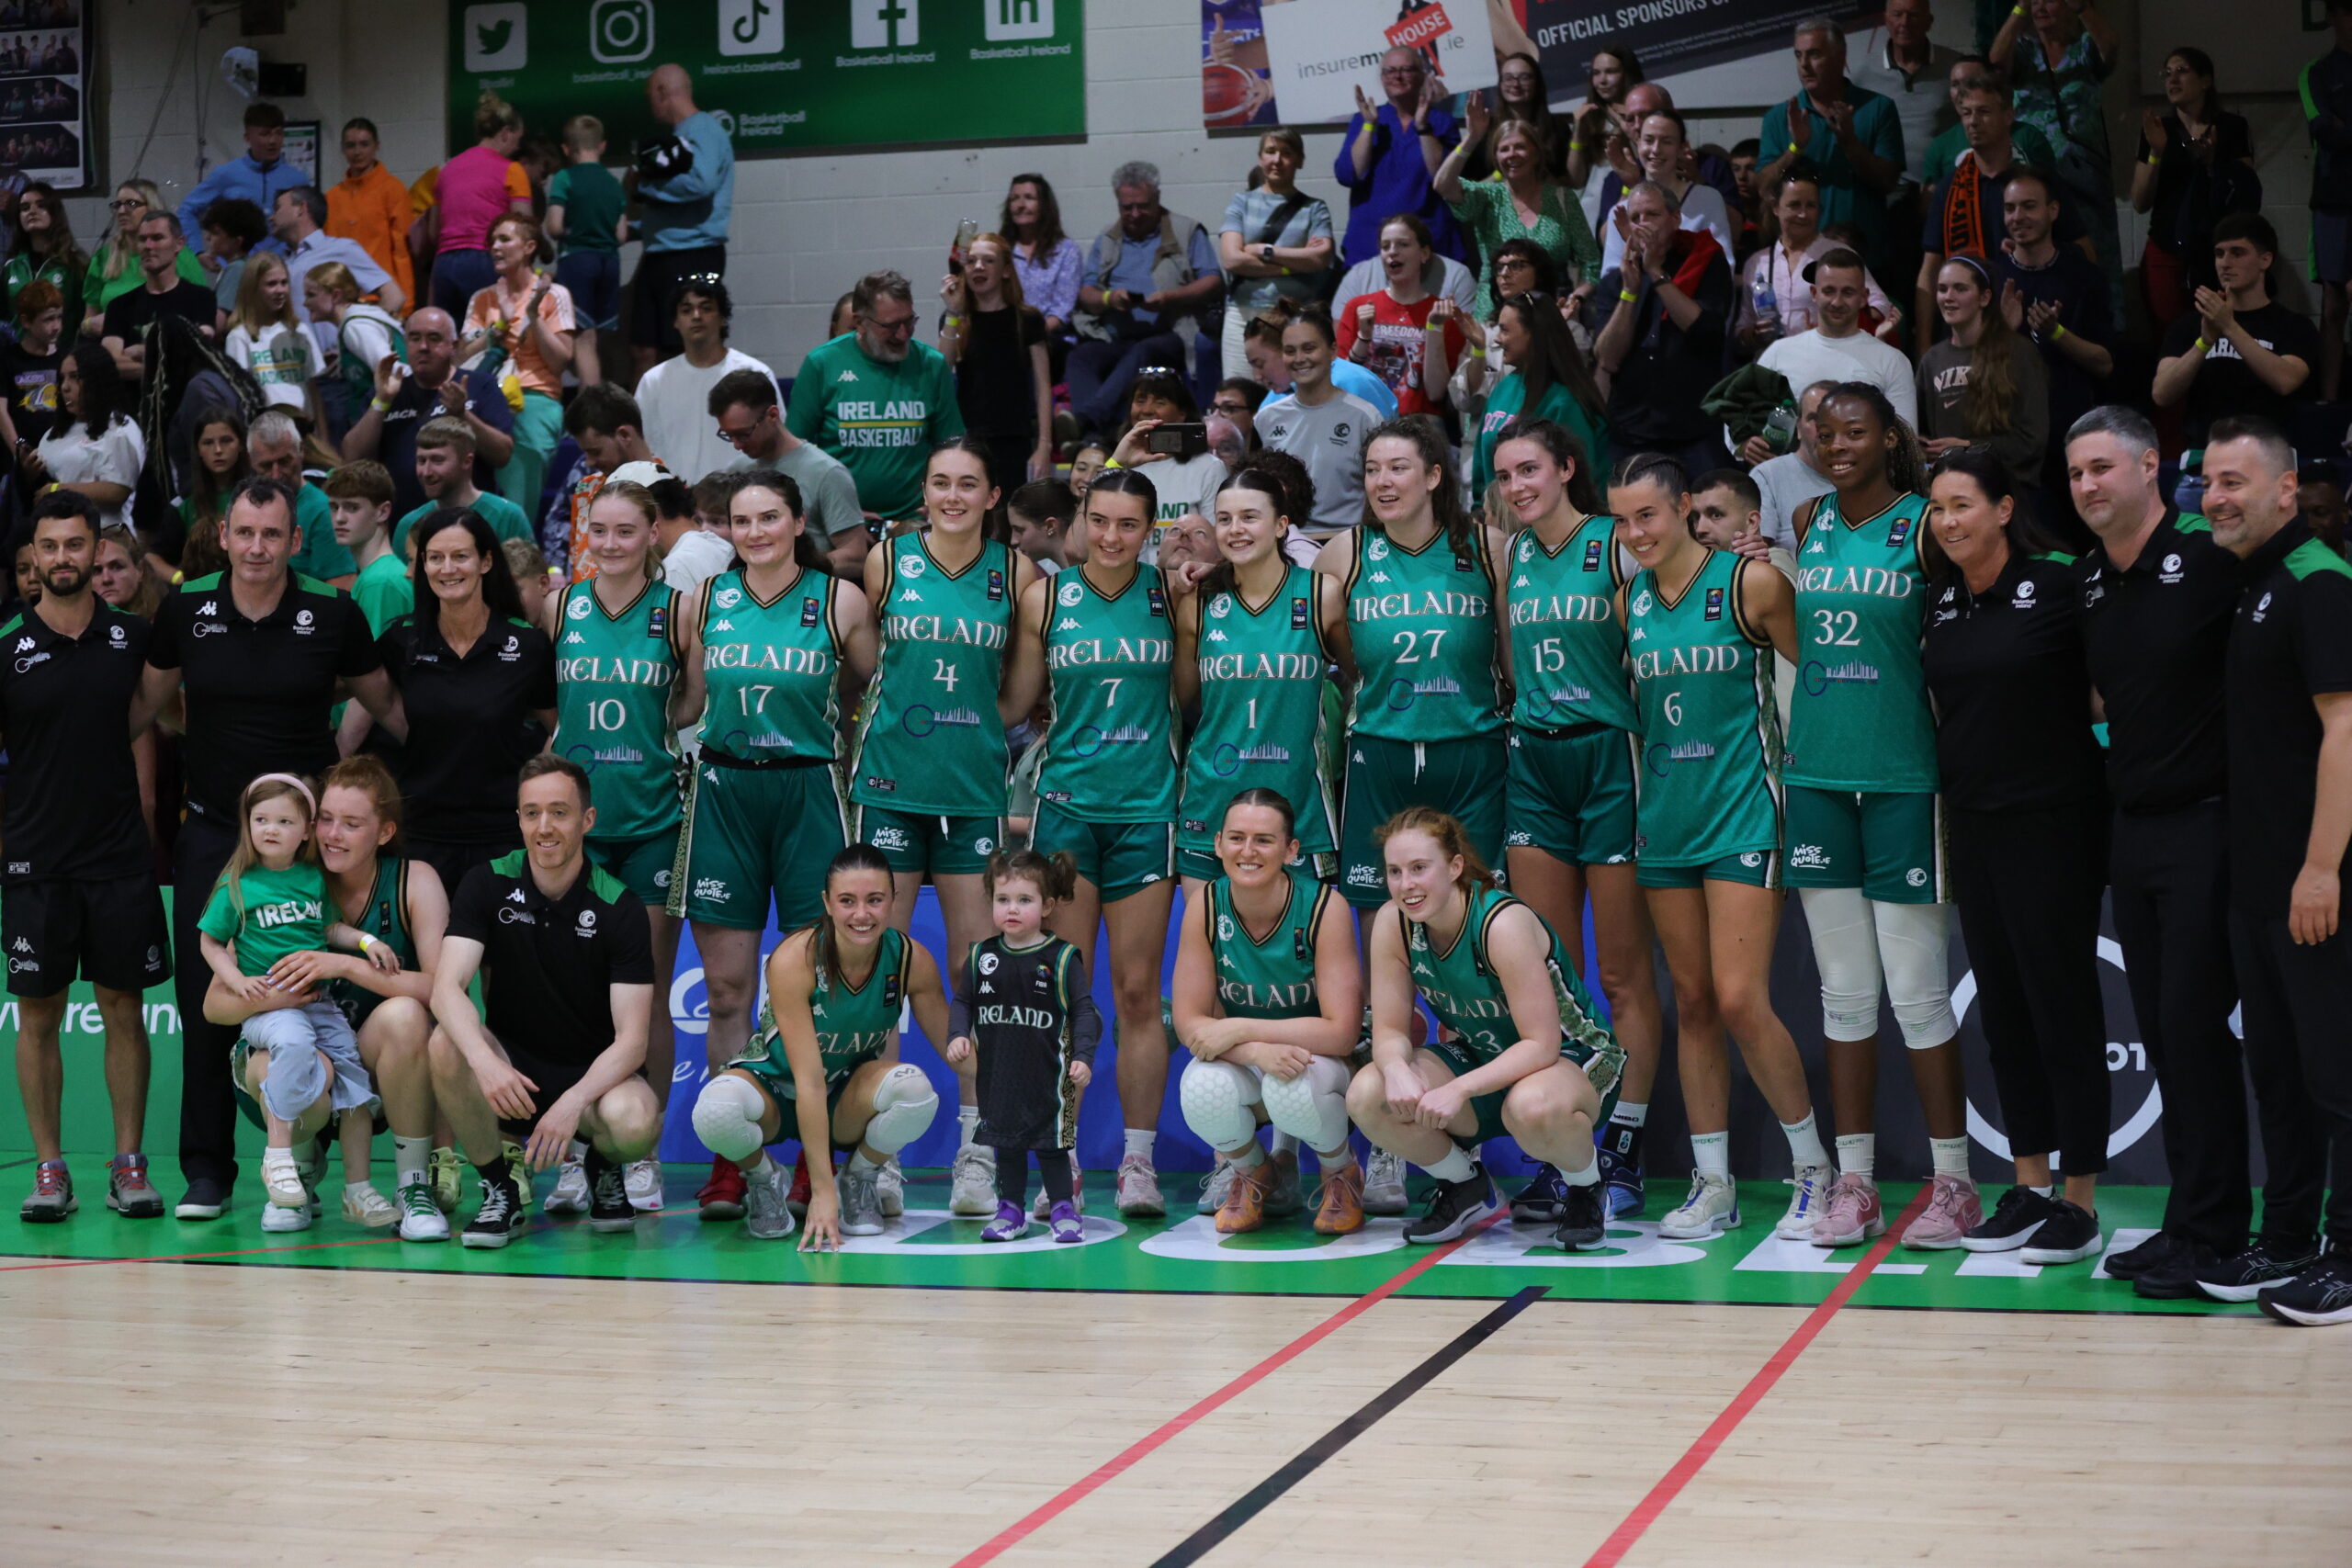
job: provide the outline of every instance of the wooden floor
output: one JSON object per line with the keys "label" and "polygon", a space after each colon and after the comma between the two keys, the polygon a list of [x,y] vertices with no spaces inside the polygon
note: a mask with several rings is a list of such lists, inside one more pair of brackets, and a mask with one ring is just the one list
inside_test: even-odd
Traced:
{"label": "wooden floor", "polygon": [[2258,1318],[1842,1309],[1618,1558],[1593,1556],[1808,1319],[1808,1308],[1536,1298],[1198,1559],[1166,1554],[1490,1313],[1496,1301],[1393,1297],[1369,1306],[989,1559],[985,1544],[1349,1305],[1330,1297],[820,1288],[129,1262],[0,1271],[0,1564],[308,1564],[663,1565],[1252,1563],[1838,1565],[2169,1562],[2328,1568],[2352,1562],[2352,1331],[2291,1331]]}

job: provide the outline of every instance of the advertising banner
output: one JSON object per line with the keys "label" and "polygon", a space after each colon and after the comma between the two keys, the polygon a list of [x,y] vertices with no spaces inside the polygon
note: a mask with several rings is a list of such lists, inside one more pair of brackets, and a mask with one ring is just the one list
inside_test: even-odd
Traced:
{"label": "advertising banner", "polygon": [[95,178],[89,149],[88,67],[92,53],[91,12],[96,0],[11,0],[0,6],[0,176],[45,181],[63,194],[87,190]]}
{"label": "advertising banner", "polygon": [[[1793,26],[1802,19],[1826,15],[1847,26],[1879,7],[1847,0],[1509,0],[1527,40],[1534,45],[1555,107],[1566,110],[1585,101],[1588,66],[1594,53],[1609,45],[1633,51],[1649,80],[1758,56],[1774,56],[1781,62],[1779,73],[1750,91],[1744,87],[1726,99],[1678,93],[1678,106],[1687,110],[1724,104],[1748,105],[1787,96],[1794,83],[1786,61],[1792,47]],[[1504,50],[1525,46],[1505,37]]]}
{"label": "advertising banner", "polygon": [[481,89],[492,89],[518,107],[531,130],[555,133],[567,117],[586,112],[602,119],[614,157],[659,134],[646,109],[643,82],[655,66],[674,62],[694,75],[697,103],[726,123],[738,152],[1080,136],[1086,132],[1081,0],[459,0],[449,6],[448,145],[471,146],[473,108]]}
{"label": "advertising banner", "polygon": [[1376,104],[1384,98],[1379,78],[1380,58],[1392,48],[1411,48],[1423,54],[1451,93],[1494,87],[1498,78],[1488,0],[1202,0],[1204,121],[1212,130],[1252,125],[1341,123],[1354,114],[1359,88]]}

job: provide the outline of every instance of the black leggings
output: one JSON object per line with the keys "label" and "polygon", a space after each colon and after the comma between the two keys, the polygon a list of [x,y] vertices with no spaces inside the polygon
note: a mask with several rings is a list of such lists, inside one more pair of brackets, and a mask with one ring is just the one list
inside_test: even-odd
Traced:
{"label": "black leggings", "polygon": [[[1026,1181],[1030,1154],[1029,1148],[995,1147],[997,1190],[1001,1200],[1019,1206],[1026,1201]],[[1046,1194],[1056,1203],[1070,1201],[1075,1198],[1069,1148],[1035,1150]]]}

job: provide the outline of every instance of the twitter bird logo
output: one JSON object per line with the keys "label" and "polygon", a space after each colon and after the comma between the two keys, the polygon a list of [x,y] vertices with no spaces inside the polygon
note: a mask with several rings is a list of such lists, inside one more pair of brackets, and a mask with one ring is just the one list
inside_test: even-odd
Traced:
{"label": "twitter bird logo", "polygon": [[477,30],[476,54],[495,55],[503,51],[514,31],[514,22],[503,19],[493,24],[480,26]]}
{"label": "twitter bird logo", "polygon": [[526,66],[528,52],[527,6],[519,0],[499,0],[495,3],[468,5],[463,16],[464,69],[472,73],[491,73],[516,71]]}

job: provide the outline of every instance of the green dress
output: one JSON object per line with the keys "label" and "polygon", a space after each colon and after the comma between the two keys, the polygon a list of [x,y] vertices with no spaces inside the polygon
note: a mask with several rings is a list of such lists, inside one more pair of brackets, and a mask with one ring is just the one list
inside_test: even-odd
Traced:
{"label": "green dress", "polygon": [[[1542,247],[1559,265],[1565,288],[1600,276],[1600,250],[1584,213],[1577,193],[1566,185],[1546,181],[1538,217],[1532,226],[1523,221],[1505,183],[1498,179],[1464,184],[1464,201],[1448,204],[1452,212],[1474,239],[1479,255],[1490,258],[1498,245],[1512,239],[1526,238]],[[1481,270],[1476,309],[1481,321],[1491,321],[1496,305],[1487,275]]]}

